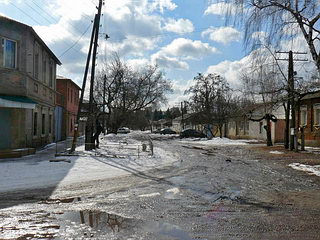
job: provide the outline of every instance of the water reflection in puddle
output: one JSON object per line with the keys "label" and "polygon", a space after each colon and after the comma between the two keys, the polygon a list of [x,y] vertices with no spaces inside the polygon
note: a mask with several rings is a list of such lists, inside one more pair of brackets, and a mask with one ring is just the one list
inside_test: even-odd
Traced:
{"label": "water reflection in puddle", "polygon": [[97,211],[89,210],[85,210],[77,212],[70,211],[56,216],[59,221],[61,226],[66,229],[77,226],[87,227],[92,237],[98,237],[105,236],[103,237],[114,236],[121,237],[121,239],[128,239],[129,237],[140,236],[140,237],[144,236],[149,238],[141,238],[144,239],[162,239],[171,240],[175,239],[182,240],[190,240],[192,239],[187,232],[183,230],[179,227],[170,223],[153,221],[146,221],[130,218],[123,217],[118,215],[96,210]]}

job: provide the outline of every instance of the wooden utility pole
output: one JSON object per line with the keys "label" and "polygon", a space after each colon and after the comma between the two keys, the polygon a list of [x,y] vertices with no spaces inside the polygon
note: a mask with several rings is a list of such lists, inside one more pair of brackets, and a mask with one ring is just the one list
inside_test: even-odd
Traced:
{"label": "wooden utility pole", "polygon": [[[70,152],[74,152],[75,151],[77,139],[79,131],[79,121],[80,117],[81,109],[83,105],[83,101],[86,83],[91,58],[91,54],[93,55],[91,71],[90,91],[89,112],[87,118],[87,124],[85,132],[85,149],[90,150],[94,148],[93,129],[93,88],[95,69],[95,65],[97,48],[99,35],[99,29],[101,12],[103,1],[99,0],[98,12],[95,16],[94,21],[91,37],[89,49],[86,64],[80,97],[78,109],[76,120],[72,145]],[[93,52],[91,51],[93,47]]]}
{"label": "wooden utility pole", "polygon": [[[92,49],[96,25],[94,24],[93,27],[91,36],[90,45],[87,58],[85,70],[83,79],[81,92],[80,97],[77,114],[76,118],[76,122],[74,126],[74,134],[73,139],[72,146],[70,150],[71,153],[75,151],[77,140],[79,133],[79,123],[81,111],[83,105],[83,101],[86,83],[89,67],[91,56]],[[94,23],[97,21],[96,20],[96,14],[95,16]]]}
{"label": "wooden utility pole", "polygon": [[106,116],[105,107],[106,103],[105,99],[106,91],[106,82],[107,78],[105,74],[104,76],[103,91],[103,122],[104,136],[106,133],[106,118],[105,114]]}
{"label": "wooden utility pole", "polygon": [[181,102],[181,115],[182,113],[181,118],[181,124],[182,122],[181,126],[182,124],[182,130],[184,130],[184,115],[183,102]]}
{"label": "wooden utility pole", "polygon": [[95,76],[96,58],[98,45],[99,33],[100,21],[102,5],[103,4],[102,0],[99,0],[98,13],[96,14],[95,23],[95,29],[94,38],[92,58],[91,73],[90,87],[89,96],[89,114],[87,122],[86,133],[86,137],[85,150],[91,150],[95,148],[94,137],[93,138],[94,128],[94,121],[95,119],[93,109],[94,111],[93,104],[93,98],[94,82]]}
{"label": "wooden utility pole", "polygon": [[[290,150],[294,150],[294,149],[298,150],[298,138],[297,134],[298,130],[296,122],[296,111],[297,105],[295,100],[296,96],[295,86],[294,81],[294,61],[309,61],[306,59],[295,59],[293,58],[293,54],[307,54],[304,52],[291,52],[293,51],[285,52],[281,52],[279,51],[275,53],[284,53],[289,55],[287,59],[276,59],[279,60],[283,60],[288,61],[288,88],[287,86],[288,95],[286,117],[285,141],[285,148],[289,148],[290,146]],[[289,124],[289,119],[290,111],[291,109],[291,120]],[[289,145],[289,141],[290,139],[290,143]]]}

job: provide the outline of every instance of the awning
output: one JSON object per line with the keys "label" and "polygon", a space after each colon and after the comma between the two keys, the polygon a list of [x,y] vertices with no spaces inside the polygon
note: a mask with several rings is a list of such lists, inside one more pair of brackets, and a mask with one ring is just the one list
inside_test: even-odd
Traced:
{"label": "awning", "polygon": [[31,109],[35,109],[37,102],[36,102],[29,98],[24,96],[5,95],[1,95],[0,93],[0,107],[11,108],[20,108]]}

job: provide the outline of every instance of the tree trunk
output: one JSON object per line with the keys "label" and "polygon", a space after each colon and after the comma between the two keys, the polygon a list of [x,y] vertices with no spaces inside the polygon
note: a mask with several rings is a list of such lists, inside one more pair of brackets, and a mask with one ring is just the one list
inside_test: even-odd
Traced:
{"label": "tree trunk", "polygon": [[223,125],[220,124],[219,126],[220,138],[223,138],[222,129],[223,129]]}
{"label": "tree trunk", "polygon": [[272,142],[271,127],[271,122],[269,117],[266,118],[267,123],[266,127],[267,139],[267,146],[271,146],[273,145]]}

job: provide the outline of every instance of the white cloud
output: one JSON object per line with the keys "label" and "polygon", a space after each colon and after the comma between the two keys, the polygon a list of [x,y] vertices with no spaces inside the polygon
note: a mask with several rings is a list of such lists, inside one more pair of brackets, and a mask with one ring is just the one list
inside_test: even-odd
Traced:
{"label": "white cloud", "polygon": [[159,9],[159,10],[162,14],[166,8],[167,9],[171,11],[177,8],[177,6],[176,4],[171,1],[173,0],[154,0],[150,5],[150,7],[149,5],[150,10],[155,11],[153,10]]}
{"label": "white cloud", "polygon": [[241,31],[240,33],[237,29],[230,27],[221,27],[217,28],[211,27],[203,32],[202,33],[203,38],[204,36],[208,35],[211,40],[214,41],[225,44],[225,45],[230,43],[231,42],[238,42],[241,40],[242,36]]}
{"label": "white cloud", "polygon": [[130,59],[126,61],[127,64],[134,69],[140,69],[145,67],[150,64],[150,61],[148,59],[144,58],[139,58],[141,59]]}
{"label": "white cloud", "polygon": [[[118,42],[106,42],[107,50],[109,52],[117,52],[121,56],[133,55],[134,56],[143,56],[147,50],[151,50],[154,49],[158,40],[157,38],[146,38],[131,36],[127,36],[127,38],[122,41]],[[103,42],[101,45],[102,46]]]}
{"label": "white cloud", "polygon": [[209,66],[207,70],[207,73],[214,73],[219,74],[225,77],[228,82],[233,86],[239,86],[241,83],[241,74],[243,70],[247,68],[250,64],[251,59],[250,55],[249,55],[237,61],[228,61],[228,60],[218,63],[220,64]]}
{"label": "white cloud", "polygon": [[207,15],[211,14],[214,15],[218,15],[223,16],[227,14],[228,15],[234,15],[237,13],[237,9],[236,6],[231,3],[230,3],[218,2],[220,3],[216,3],[212,4],[206,9],[204,14]]}
{"label": "white cloud", "polygon": [[169,18],[165,25],[163,29],[169,32],[173,32],[182,34],[185,33],[189,33],[194,31],[194,27],[191,21],[187,19],[179,19],[177,20]]}
{"label": "white cloud", "polygon": [[187,62],[179,60],[179,58],[173,57],[168,56],[162,52],[157,52],[159,53],[156,53],[151,56],[151,60],[152,64],[155,64],[162,68],[167,68],[176,69],[185,70],[189,69],[189,66]]}
{"label": "white cloud", "polygon": [[192,41],[194,40],[183,38],[178,38],[174,40],[169,44],[160,50],[168,55],[177,56],[189,59],[199,58],[212,54],[220,52],[215,48],[211,46],[207,43],[204,43],[198,40]]}
{"label": "white cloud", "polygon": [[174,40],[169,44],[156,53],[152,55],[151,60],[155,63],[162,67],[167,68],[186,69],[190,68],[188,64],[185,60],[192,60],[190,59],[196,60],[200,59],[205,56],[212,54],[219,53],[219,52],[216,48],[212,47],[207,43],[204,43],[198,40],[194,41],[190,39],[179,38]]}

